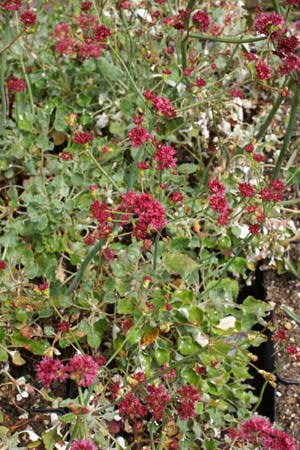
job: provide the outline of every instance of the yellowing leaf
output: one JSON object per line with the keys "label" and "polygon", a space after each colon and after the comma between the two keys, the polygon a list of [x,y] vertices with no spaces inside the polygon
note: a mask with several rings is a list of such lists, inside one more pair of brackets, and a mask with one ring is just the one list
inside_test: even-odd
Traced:
{"label": "yellowing leaf", "polygon": [[154,328],[149,332],[145,333],[143,337],[142,342],[143,347],[145,347],[156,341],[159,335],[159,328]]}

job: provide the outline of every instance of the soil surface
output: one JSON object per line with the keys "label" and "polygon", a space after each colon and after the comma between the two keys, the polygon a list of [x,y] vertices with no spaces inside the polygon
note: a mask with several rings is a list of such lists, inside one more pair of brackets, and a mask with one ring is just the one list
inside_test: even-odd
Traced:
{"label": "soil surface", "polygon": [[[274,339],[275,361],[275,369],[277,376],[277,386],[275,392],[275,421],[284,431],[293,435],[296,439],[300,439],[300,417],[299,413],[300,399],[300,280],[291,274],[277,275],[272,270],[264,274],[267,301],[275,303],[273,319],[275,327],[275,331],[274,338],[280,332],[284,339]],[[299,353],[292,355],[288,354],[286,346],[299,347]],[[298,246],[300,248],[300,242]]]}

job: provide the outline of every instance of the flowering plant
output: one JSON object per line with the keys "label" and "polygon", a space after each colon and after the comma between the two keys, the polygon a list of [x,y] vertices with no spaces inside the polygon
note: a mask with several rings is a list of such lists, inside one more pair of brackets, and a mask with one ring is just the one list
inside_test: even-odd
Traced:
{"label": "flowering plant", "polygon": [[[300,176],[294,164],[292,135],[299,99],[299,70],[297,24],[289,23],[289,14],[298,3],[287,1],[270,14],[257,11],[251,26],[242,4],[208,1],[199,8],[195,1],[170,2],[165,0],[108,2],[102,1],[36,2],[34,9],[26,0],[0,0],[2,45],[0,138],[5,152],[0,163],[2,181],[0,210],[2,233],[0,237],[1,304],[0,353],[5,381],[4,392],[26,414],[17,427],[1,414],[3,443],[8,448],[39,448],[67,450],[122,449],[228,449],[235,445],[260,445],[264,448],[294,448],[294,439],[258,416],[253,416],[261,401],[249,386],[250,368],[259,372],[273,386],[274,376],[257,368],[254,349],[268,338],[254,327],[269,328],[270,305],[250,294],[242,299],[241,286],[249,281],[261,259],[283,271],[282,257],[294,229],[281,215],[286,212],[284,190]],[[285,127],[279,119],[283,102],[292,99],[289,121]],[[269,106],[267,116],[259,105],[263,100]],[[51,421],[35,424],[52,412]]]}

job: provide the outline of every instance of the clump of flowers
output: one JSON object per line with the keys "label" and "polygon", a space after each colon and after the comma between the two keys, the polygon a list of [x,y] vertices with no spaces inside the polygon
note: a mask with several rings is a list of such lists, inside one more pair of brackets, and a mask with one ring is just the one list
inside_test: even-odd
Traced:
{"label": "clump of flowers", "polygon": [[147,141],[151,140],[152,137],[150,133],[143,127],[139,125],[135,127],[128,133],[128,136],[130,140],[132,146],[137,148],[143,144]]}
{"label": "clump of flowers", "polygon": [[192,17],[193,21],[197,24],[198,27],[201,32],[206,32],[208,29],[211,22],[211,20],[209,16],[206,12],[198,10]]}
{"label": "clump of flowers", "polygon": [[92,136],[90,132],[76,132],[73,139],[73,142],[78,144],[83,145],[88,143],[92,141]]}
{"label": "clump of flowers", "polygon": [[285,21],[283,16],[274,12],[269,13],[263,13],[255,19],[254,24],[254,28],[261,33],[265,35],[269,35],[273,38],[278,37],[285,32]]}
{"label": "clump of flowers", "polygon": [[0,3],[0,8],[4,9],[8,11],[19,11],[21,8],[22,4],[22,0],[1,0]]}
{"label": "clump of flowers", "polygon": [[42,360],[37,366],[36,371],[38,380],[42,383],[44,387],[48,388],[53,381],[64,381],[68,376],[76,382],[80,387],[88,387],[93,383],[98,373],[99,365],[91,356],[78,354],[73,356],[69,362],[65,365],[59,360],[55,358],[46,356]]}
{"label": "clump of flowers", "polygon": [[166,169],[168,169],[176,167],[176,158],[174,157],[176,153],[176,151],[172,146],[168,145],[162,145],[164,144],[160,145],[159,145],[155,153],[154,158],[157,163],[156,169],[160,171]]}
{"label": "clump of flowers", "polygon": [[8,89],[15,92],[22,92],[26,90],[26,82],[23,80],[14,76],[13,76],[9,79],[8,84]]}
{"label": "clump of flowers", "polygon": [[52,357],[45,356],[42,360],[38,365],[36,371],[38,380],[42,383],[45,388],[49,388],[52,382],[58,380],[63,382],[66,378],[66,371],[64,366],[61,361]]}
{"label": "clump of flowers", "polygon": [[195,416],[195,403],[201,400],[201,395],[194,385],[185,384],[182,388],[178,388],[176,392],[178,396],[178,404],[176,405],[176,409],[180,418],[183,420],[187,420]]}
{"label": "clump of flowers", "polygon": [[257,416],[243,421],[238,429],[232,429],[228,430],[228,435],[230,439],[238,444],[251,444],[267,450],[296,450],[297,448],[295,439],[286,433],[273,427],[270,421],[266,418]]}
{"label": "clump of flowers", "polygon": [[77,384],[82,387],[87,387],[91,385],[94,381],[98,373],[99,365],[95,362],[91,356],[87,355],[83,355],[77,354],[79,355],[74,355],[72,359],[66,364],[65,370],[69,375],[72,380],[76,381]]}
{"label": "clump of flowers", "polygon": [[30,25],[34,25],[36,22],[37,16],[33,11],[27,10],[21,14],[20,19],[24,26],[26,27]]}
{"label": "clump of flowers", "polygon": [[97,450],[97,447],[93,441],[84,439],[82,440],[77,440],[72,443],[70,450]]}

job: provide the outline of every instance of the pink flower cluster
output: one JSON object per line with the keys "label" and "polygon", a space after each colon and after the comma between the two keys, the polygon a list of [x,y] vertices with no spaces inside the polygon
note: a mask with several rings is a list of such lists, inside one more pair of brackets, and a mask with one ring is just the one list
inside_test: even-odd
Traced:
{"label": "pink flower cluster", "polygon": [[[284,17],[279,14],[273,12],[271,13],[262,13],[254,22],[254,28],[261,33],[270,36],[274,43],[276,49],[274,53],[281,58],[281,65],[279,70],[280,76],[285,76],[289,75],[293,72],[300,73],[300,57],[295,53],[300,41],[298,37],[294,35],[290,36],[286,36],[287,28],[286,30]],[[271,69],[264,61],[260,61],[256,66],[257,77],[262,80],[267,80],[272,76]],[[290,5],[300,4],[298,0],[287,0],[287,2],[291,1]]]}
{"label": "pink flower cluster", "polygon": [[[129,221],[133,215],[134,222],[132,234],[139,240],[145,239],[148,233],[156,232],[162,229],[166,224],[165,210],[160,203],[149,194],[146,193],[138,194],[133,191],[131,191],[126,194],[121,195],[122,202],[117,212],[128,213],[129,215],[127,219]],[[126,214],[121,216],[122,221],[126,219]]]}
{"label": "pink flower cluster", "polygon": [[90,132],[76,132],[73,139],[73,142],[78,144],[83,145],[88,143],[92,141],[92,136]]}
{"label": "pink flower cluster", "polygon": [[[158,385],[152,384],[147,384],[144,389],[139,389],[135,392],[128,392],[122,400],[120,400],[118,406],[120,415],[126,416],[133,420],[139,419],[151,414],[153,420],[157,421],[161,421],[166,410],[171,401],[171,397],[167,392],[164,384],[162,383]],[[195,407],[196,402],[200,401],[201,397],[199,392],[194,385],[186,384],[184,386],[176,390],[176,398],[173,399],[176,403],[175,408],[179,416],[183,420],[188,420],[188,419],[196,416]],[[145,377],[141,377],[137,385],[141,383],[145,382]]]}
{"label": "pink flower cluster", "polygon": [[266,187],[262,189],[259,193],[260,198],[265,201],[270,202],[278,202],[282,200],[283,199],[284,183],[280,180],[271,180],[269,187]]}
{"label": "pink flower cluster", "polygon": [[90,440],[77,440],[73,442],[71,447],[70,450],[97,450],[98,447]]}
{"label": "pink flower cluster", "polygon": [[48,356],[44,357],[37,367],[36,371],[38,380],[42,383],[44,387],[48,388],[52,382],[57,380],[64,381],[68,376],[78,384],[78,386],[87,387],[93,383],[97,375],[99,369],[99,365],[91,356],[78,354],[73,356],[65,366],[60,360]]}
{"label": "pink flower cluster", "polygon": [[157,163],[156,170],[161,171],[165,169],[168,169],[176,167],[176,158],[174,157],[176,153],[176,150],[171,146],[162,144],[158,146],[154,156],[154,158]]}
{"label": "pink flower cluster", "polygon": [[21,14],[20,19],[24,26],[25,27],[26,27],[30,25],[34,25],[36,22],[37,16],[34,12],[29,10],[26,10]]}
{"label": "pink flower cluster", "polygon": [[168,393],[167,393],[163,384],[157,386],[150,384],[146,386],[147,393],[149,394],[145,397],[144,401],[149,412],[151,412],[153,419],[157,421],[161,420],[163,416],[164,411],[167,405],[170,401],[170,397]]}
{"label": "pink flower cluster", "polygon": [[254,417],[244,421],[240,424],[240,429],[228,429],[228,435],[231,440],[236,442],[256,445],[265,450],[297,450],[295,439],[286,433],[273,427],[271,423],[267,418],[261,417]]}
{"label": "pink flower cluster", "polygon": [[15,92],[22,92],[26,90],[26,83],[25,81],[14,76],[13,76],[9,79],[8,84],[8,89]]}
{"label": "pink flower cluster", "polygon": [[114,210],[110,209],[105,203],[101,203],[97,200],[91,204],[91,209],[92,215],[97,219],[99,224],[98,229],[98,237],[102,239],[108,236],[112,230],[112,220],[118,223],[119,226],[125,225],[132,221],[133,225],[132,234],[139,240],[145,239],[148,233],[156,232],[162,229],[166,224],[165,210],[160,203],[149,194],[146,193],[138,194],[132,190],[126,194],[120,196],[121,202],[120,206]]}
{"label": "pink flower cluster", "polygon": [[225,194],[225,187],[220,181],[216,179],[212,179],[209,183],[209,188],[210,192],[209,203],[212,210],[219,213],[218,220],[219,224],[224,225],[228,223],[229,217],[230,212],[228,203]]}
{"label": "pink flower cluster", "polygon": [[211,20],[207,13],[203,11],[199,10],[192,16],[193,21],[197,24],[200,31],[202,32],[206,32],[208,29],[211,22]]}
{"label": "pink flower cluster", "polygon": [[151,101],[152,105],[157,112],[161,115],[166,117],[170,119],[176,117],[176,112],[171,102],[167,98],[160,96],[156,96],[154,92],[151,90],[146,90],[143,95],[146,99]]}
{"label": "pink flower cluster", "polygon": [[22,5],[22,0],[0,0],[0,8],[4,9],[8,11],[19,11]]}
{"label": "pink flower cluster", "polygon": [[254,24],[254,28],[261,33],[268,36],[268,35],[274,38],[278,37],[285,32],[285,21],[283,16],[274,12],[269,13],[263,13],[255,19]]}
{"label": "pink flower cluster", "polygon": [[128,136],[130,140],[132,146],[137,148],[138,147],[142,145],[147,141],[151,140],[152,137],[150,133],[143,127],[139,125],[135,127],[128,133]]}
{"label": "pink flower cluster", "polygon": [[201,397],[199,392],[194,385],[185,384],[182,388],[178,388],[176,392],[178,396],[178,404],[176,405],[176,409],[180,418],[183,420],[187,420],[191,418],[195,417],[195,403],[201,400]]}
{"label": "pink flower cluster", "polygon": [[[65,22],[59,23],[55,26],[53,37],[57,42],[55,48],[58,53],[62,55],[69,55],[72,57],[78,57],[82,60],[83,59],[93,58],[97,59],[101,56],[103,49],[107,48],[106,40],[111,34],[109,28],[102,24],[97,26],[98,22],[96,16],[83,12],[74,20],[77,27],[77,31],[73,31],[71,25]],[[83,34],[83,41],[78,39],[79,31]],[[87,8],[89,2],[86,2],[86,6],[81,10],[86,11],[90,8]]]}

